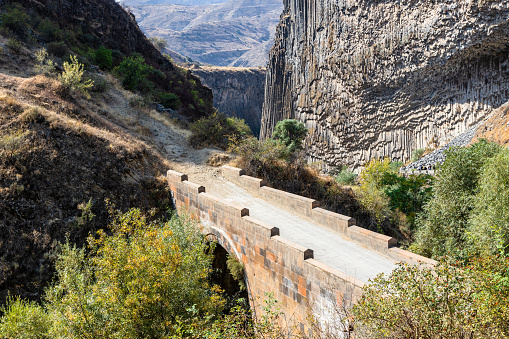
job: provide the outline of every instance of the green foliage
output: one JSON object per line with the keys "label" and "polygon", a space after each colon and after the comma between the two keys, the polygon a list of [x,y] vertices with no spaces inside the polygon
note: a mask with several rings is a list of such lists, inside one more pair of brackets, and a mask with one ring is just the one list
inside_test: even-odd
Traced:
{"label": "green foliage", "polygon": [[168,44],[163,38],[159,37],[152,37],[149,39],[151,42],[159,52],[160,52],[168,46]]}
{"label": "green foliage", "polygon": [[8,339],[48,339],[52,337],[50,335],[51,323],[49,316],[43,307],[34,302],[27,301],[17,298],[8,297],[6,305],[0,311],[5,315],[0,320],[0,337]]}
{"label": "green foliage", "polygon": [[415,162],[419,160],[423,155],[425,151],[424,149],[416,149],[412,151],[411,162]]}
{"label": "green foliage", "polygon": [[101,230],[96,238],[89,237],[89,253],[66,244],[56,262],[56,279],[54,285],[46,291],[44,308],[24,301],[9,302],[7,311],[0,321],[0,336],[10,338],[165,338],[180,337],[182,325],[189,323],[195,328],[204,328],[210,323],[214,315],[220,314],[224,303],[217,287],[210,287],[207,282],[212,257],[206,253],[207,244],[195,223],[175,217],[164,223],[150,222],[135,208],[124,214],[116,213],[108,234]]}
{"label": "green foliage", "polygon": [[105,70],[109,70],[112,68],[113,64],[112,50],[108,49],[103,46],[101,46],[95,51],[94,55],[94,59],[97,64],[100,68]]}
{"label": "green foliage", "polygon": [[240,156],[242,161],[242,168],[256,173],[265,168],[275,167],[279,162],[288,160],[290,155],[287,147],[282,142],[272,139],[268,139],[261,141],[251,136],[242,140],[232,139],[228,151]]}
{"label": "green foliage", "polygon": [[5,32],[5,30],[13,32],[19,36],[24,37],[29,26],[29,17],[22,6],[18,4],[14,4],[7,7],[5,11],[0,14],[0,26]]}
{"label": "green foliage", "polygon": [[19,54],[23,46],[23,43],[16,39],[12,38],[9,38],[5,46],[11,51],[16,54]]}
{"label": "green foliage", "polygon": [[68,88],[69,90],[74,91],[81,92],[85,97],[90,98],[88,91],[93,85],[93,81],[89,79],[87,80],[83,80],[84,69],[83,65],[78,62],[76,56],[70,56],[71,62],[64,62],[63,66],[64,70],[58,77],[64,87]]}
{"label": "green foliage", "polygon": [[169,108],[175,110],[179,108],[180,104],[180,100],[178,96],[176,94],[172,93],[168,93],[160,92],[159,94],[158,92],[159,101],[165,108]]}
{"label": "green foliage", "polygon": [[452,148],[448,150],[446,160],[439,168],[433,188],[433,197],[424,207],[424,211],[417,219],[416,223],[418,228],[416,234],[416,240],[410,249],[425,256],[435,257],[447,254],[460,258],[466,258],[470,256],[473,249],[467,245],[467,235],[466,231],[475,201],[475,196],[479,190],[479,177],[484,164],[491,158],[500,151],[500,147],[484,140],[465,148]]}
{"label": "green foliage", "polygon": [[57,42],[51,42],[47,44],[47,49],[48,53],[56,56],[61,58],[64,57],[67,52],[68,48],[64,41],[59,41]]}
{"label": "green foliage", "polygon": [[138,90],[143,91],[147,91],[153,87],[153,83],[148,80],[148,76],[154,71],[154,68],[150,66],[145,63],[145,59],[140,55],[134,52],[131,56],[125,58],[118,66],[114,68],[114,71],[121,79],[123,87],[128,90],[134,91]]}
{"label": "green foliage", "polygon": [[36,60],[36,64],[34,67],[34,69],[36,73],[49,75],[55,72],[55,65],[53,60],[49,58],[48,51],[44,48],[42,48],[35,52]]}
{"label": "green foliage", "polygon": [[43,19],[39,25],[38,24],[37,30],[40,34],[41,37],[44,41],[49,42],[61,41],[63,38],[63,33],[62,31],[57,24],[47,19]]}
{"label": "green foliage", "polygon": [[503,255],[509,255],[509,149],[503,149],[491,159],[487,160],[482,169],[479,176],[479,192],[475,197],[473,202],[474,206],[468,226],[467,233],[470,237],[471,246],[481,253],[499,253]]}
{"label": "green foliage", "polygon": [[228,118],[223,114],[216,111],[211,115],[207,117],[204,117],[190,124],[190,129],[193,133],[190,139],[190,144],[196,147],[204,147],[212,145],[223,149],[227,149],[230,139],[243,139],[252,135],[250,128],[245,124],[244,120],[236,118]]}
{"label": "green foliage", "polygon": [[233,277],[238,283],[241,291],[245,291],[246,287],[244,280],[244,266],[242,262],[238,261],[235,257],[228,254],[227,261],[227,267],[230,273]]}
{"label": "green foliage", "polygon": [[346,185],[354,185],[356,181],[358,175],[351,171],[349,171],[347,167],[343,167],[343,168],[340,173],[337,174],[334,178],[339,184]]}
{"label": "green foliage", "polygon": [[[364,292],[359,303],[353,308],[353,314],[357,322],[369,328],[375,338],[482,338],[507,337],[507,320],[503,321],[498,315],[493,322],[487,321],[485,312],[490,312],[486,307],[490,305],[490,298],[480,297],[492,294],[491,287],[498,284],[493,278],[480,285],[481,279],[488,276],[484,273],[480,273],[476,269],[468,270],[441,261],[436,267],[429,267],[423,264],[416,266],[405,264],[401,264],[387,277],[379,275],[364,287]],[[507,291],[504,291],[504,301],[507,307]]]}
{"label": "green foliage", "polygon": [[286,119],[281,121],[277,122],[273,134],[273,139],[280,140],[285,144],[291,154],[292,153],[302,149],[302,143],[307,134],[307,130],[302,122],[300,122],[294,119]]}

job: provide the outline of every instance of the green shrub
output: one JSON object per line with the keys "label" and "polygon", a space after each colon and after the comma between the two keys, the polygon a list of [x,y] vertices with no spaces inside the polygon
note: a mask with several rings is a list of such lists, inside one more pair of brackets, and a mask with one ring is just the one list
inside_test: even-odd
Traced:
{"label": "green shrub", "polygon": [[169,93],[159,92],[158,94],[159,102],[166,108],[173,109],[171,110],[176,110],[178,109],[180,105],[180,101],[179,97],[175,94],[173,93]]}
{"label": "green shrub", "polygon": [[18,54],[20,53],[23,46],[23,42],[22,44],[20,41],[13,38],[9,38],[6,44],[6,45],[9,50],[16,54]]}
{"label": "green shrub", "polygon": [[147,79],[150,74],[155,70],[150,66],[145,63],[145,59],[140,55],[134,52],[131,56],[125,58],[119,65],[120,66],[115,67],[114,71],[121,79],[123,87],[128,90],[134,91],[138,90],[142,91],[146,91],[152,88],[153,84]]}
{"label": "green shrub", "polygon": [[95,76],[90,79],[93,81],[93,85],[91,89],[92,92],[99,93],[104,93],[109,90],[110,85],[107,80],[102,77],[98,76]]}
{"label": "green shrub", "polygon": [[109,70],[112,68],[113,64],[112,50],[108,49],[103,46],[101,46],[95,51],[94,55],[94,59],[97,64],[100,68],[105,70]]}
{"label": "green shrub", "polygon": [[467,233],[470,237],[471,246],[481,253],[509,255],[509,149],[503,149],[491,159],[487,160],[482,169],[479,176],[479,192],[474,199],[474,206],[469,223]]}
{"label": "green shrub", "polygon": [[160,52],[168,46],[168,44],[163,38],[159,37],[152,37],[149,39],[156,49]]}
{"label": "green shrub", "polygon": [[343,167],[343,168],[334,178],[337,182],[343,185],[354,185],[356,181],[358,175],[351,171],[349,171],[347,167]]}
{"label": "green shrub", "polygon": [[18,4],[14,4],[7,7],[7,8],[4,12],[0,14],[0,27],[9,31],[13,32],[19,36],[19,37],[24,38],[26,34],[28,27],[29,17],[25,10],[22,6]]}
{"label": "green shrub", "polygon": [[229,139],[242,139],[252,135],[250,128],[245,124],[244,120],[233,118],[228,118],[223,114],[216,111],[211,115],[207,117],[204,117],[190,124],[190,129],[193,134],[190,139],[190,144],[195,147],[215,146],[223,149],[227,149],[229,144]]}
{"label": "green shrub", "polygon": [[60,58],[64,57],[68,50],[68,48],[64,41],[60,41],[58,42],[51,42],[47,44],[47,49],[48,53],[56,56]]}
{"label": "green shrub", "polygon": [[75,56],[70,56],[71,62],[64,62],[63,66],[64,70],[58,77],[61,82],[63,86],[70,90],[82,93],[85,97],[90,98],[88,91],[93,85],[93,81],[89,79],[87,80],[83,80],[84,69],[83,64],[80,64]]}
{"label": "green shrub", "polygon": [[51,338],[50,331],[52,324],[50,317],[43,307],[34,302],[27,301],[16,298],[9,297],[5,306],[0,311],[5,315],[0,320],[0,337],[10,339],[20,338],[27,339],[47,339]]}
{"label": "green shrub", "polygon": [[416,240],[411,249],[425,256],[435,257],[447,254],[460,258],[467,258],[471,255],[472,249],[466,242],[467,238],[466,229],[474,207],[475,197],[479,190],[479,177],[484,164],[500,151],[500,146],[482,140],[470,147],[460,148],[456,147],[449,149],[446,153],[446,160],[438,169],[432,191],[432,198],[424,207],[424,211],[418,217],[416,221],[417,228]]}
{"label": "green shrub", "polygon": [[37,30],[40,34],[41,37],[44,41],[49,42],[61,41],[63,38],[63,33],[62,31],[57,24],[47,19],[43,19],[39,25],[38,24]]}
{"label": "green shrub", "polygon": [[46,290],[44,308],[24,302],[10,302],[7,312],[0,320],[1,328],[0,337],[19,338],[178,338],[183,324],[190,324],[197,330],[208,325],[210,319],[215,315],[220,315],[225,301],[220,295],[218,287],[210,286],[207,279],[211,266],[212,256],[206,253],[208,246],[196,223],[183,219],[173,218],[166,222],[150,222],[135,208],[124,214],[116,214],[108,232],[101,231],[96,237],[88,237],[89,251],[65,244],[56,262],[55,284]]}
{"label": "green shrub", "polygon": [[353,307],[353,315],[357,326],[366,327],[374,338],[416,339],[423,338],[508,338],[509,334],[508,320],[509,289],[501,290],[503,281],[508,278],[507,267],[501,276],[498,270],[509,263],[503,260],[493,258],[500,263],[499,267],[488,264],[497,271],[485,270],[485,261],[475,260],[469,269],[451,265],[442,261],[435,267],[429,267],[424,264],[416,265],[401,264],[387,277],[379,275],[363,288],[363,294],[358,304]]}
{"label": "green shrub", "polygon": [[425,151],[424,149],[417,149],[412,151],[411,162],[415,162],[419,160],[423,155]]}
{"label": "green shrub", "polygon": [[44,48],[42,48],[35,52],[36,60],[36,64],[34,67],[35,72],[41,74],[45,74],[47,75],[52,73],[55,72],[55,66],[54,61],[50,59],[47,50]]}
{"label": "green shrub", "polygon": [[300,122],[294,119],[287,119],[277,122],[272,137],[277,140],[281,140],[288,148],[291,153],[302,149],[302,143],[307,134],[307,130],[302,122]]}

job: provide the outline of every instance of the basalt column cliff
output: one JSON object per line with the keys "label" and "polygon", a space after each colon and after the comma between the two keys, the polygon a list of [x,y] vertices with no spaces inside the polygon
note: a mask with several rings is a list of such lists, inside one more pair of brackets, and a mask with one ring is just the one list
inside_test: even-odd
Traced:
{"label": "basalt column cliff", "polygon": [[495,108],[509,100],[509,0],[475,0],[284,0],[285,8],[280,20],[268,65],[261,133],[262,138],[270,136],[277,121],[286,118],[294,118],[304,122],[310,131],[305,145],[308,159],[324,161],[327,165],[359,167],[372,158],[389,156],[394,160],[408,160],[413,149],[439,146],[483,119]]}

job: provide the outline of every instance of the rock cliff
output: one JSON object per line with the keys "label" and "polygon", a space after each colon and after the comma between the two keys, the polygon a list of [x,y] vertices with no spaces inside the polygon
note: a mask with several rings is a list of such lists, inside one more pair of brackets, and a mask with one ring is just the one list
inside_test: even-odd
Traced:
{"label": "rock cliff", "polygon": [[264,98],[265,68],[244,68],[222,67],[201,67],[194,67],[191,71],[201,79],[202,83],[212,89],[214,97],[213,102],[214,107],[228,116],[234,116],[244,119],[256,136],[258,136],[260,131],[262,107]]}
{"label": "rock cliff", "polygon": [[413,149],[440,146],[478,122],[509,99],[509,30],[508,26],[509,2],[488,0],[403,0],[399,1],[373,0],[284,0],[285,8],[280,20],[268,65],[262,123],[261,138],[270,136],[277,121],[286,118],[295,118],[305,123],[309,130],[306,146],[307,158],[312,161],[320,160],[331,166],[348,165],[355,168],[361,166],[371,158],[388,156],[395,160],[408,160]]}

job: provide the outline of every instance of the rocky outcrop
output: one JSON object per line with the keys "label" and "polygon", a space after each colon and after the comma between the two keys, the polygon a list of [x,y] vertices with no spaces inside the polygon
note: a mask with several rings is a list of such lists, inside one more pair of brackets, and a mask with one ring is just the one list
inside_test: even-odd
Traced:
{"label": "rocky outcrop", "polygon": [[261,115],[264,96],[265,72],[266,68],[243,68],[221,67],[207,67],[199,66],[192,68],[191,72],[201,79],[203,84],[211,88],[214,96],[213,103],[214,107],[228,116],[234,116],[245,120],[255,135],[258,136],[261,124]]}
{"label": "rocky outcrop", "polygon": [[270,136],[277,121],[286,118],[295,118],[305,123],[309,130],[306,146],[308,160],[324,161],[329,166],[347,165],[358,168],[372,158],[388,156],[395,160],[405,161],[410,158],[412,149],[435,147],[446,143],[478,122],[509,99],[509,30],[508,26],[509,2],[488,0],[403,0],[399,1],[361,0],[284,0],[285,9],[280,19],[274,46],[271,51],[267,73],[261,137]]}

